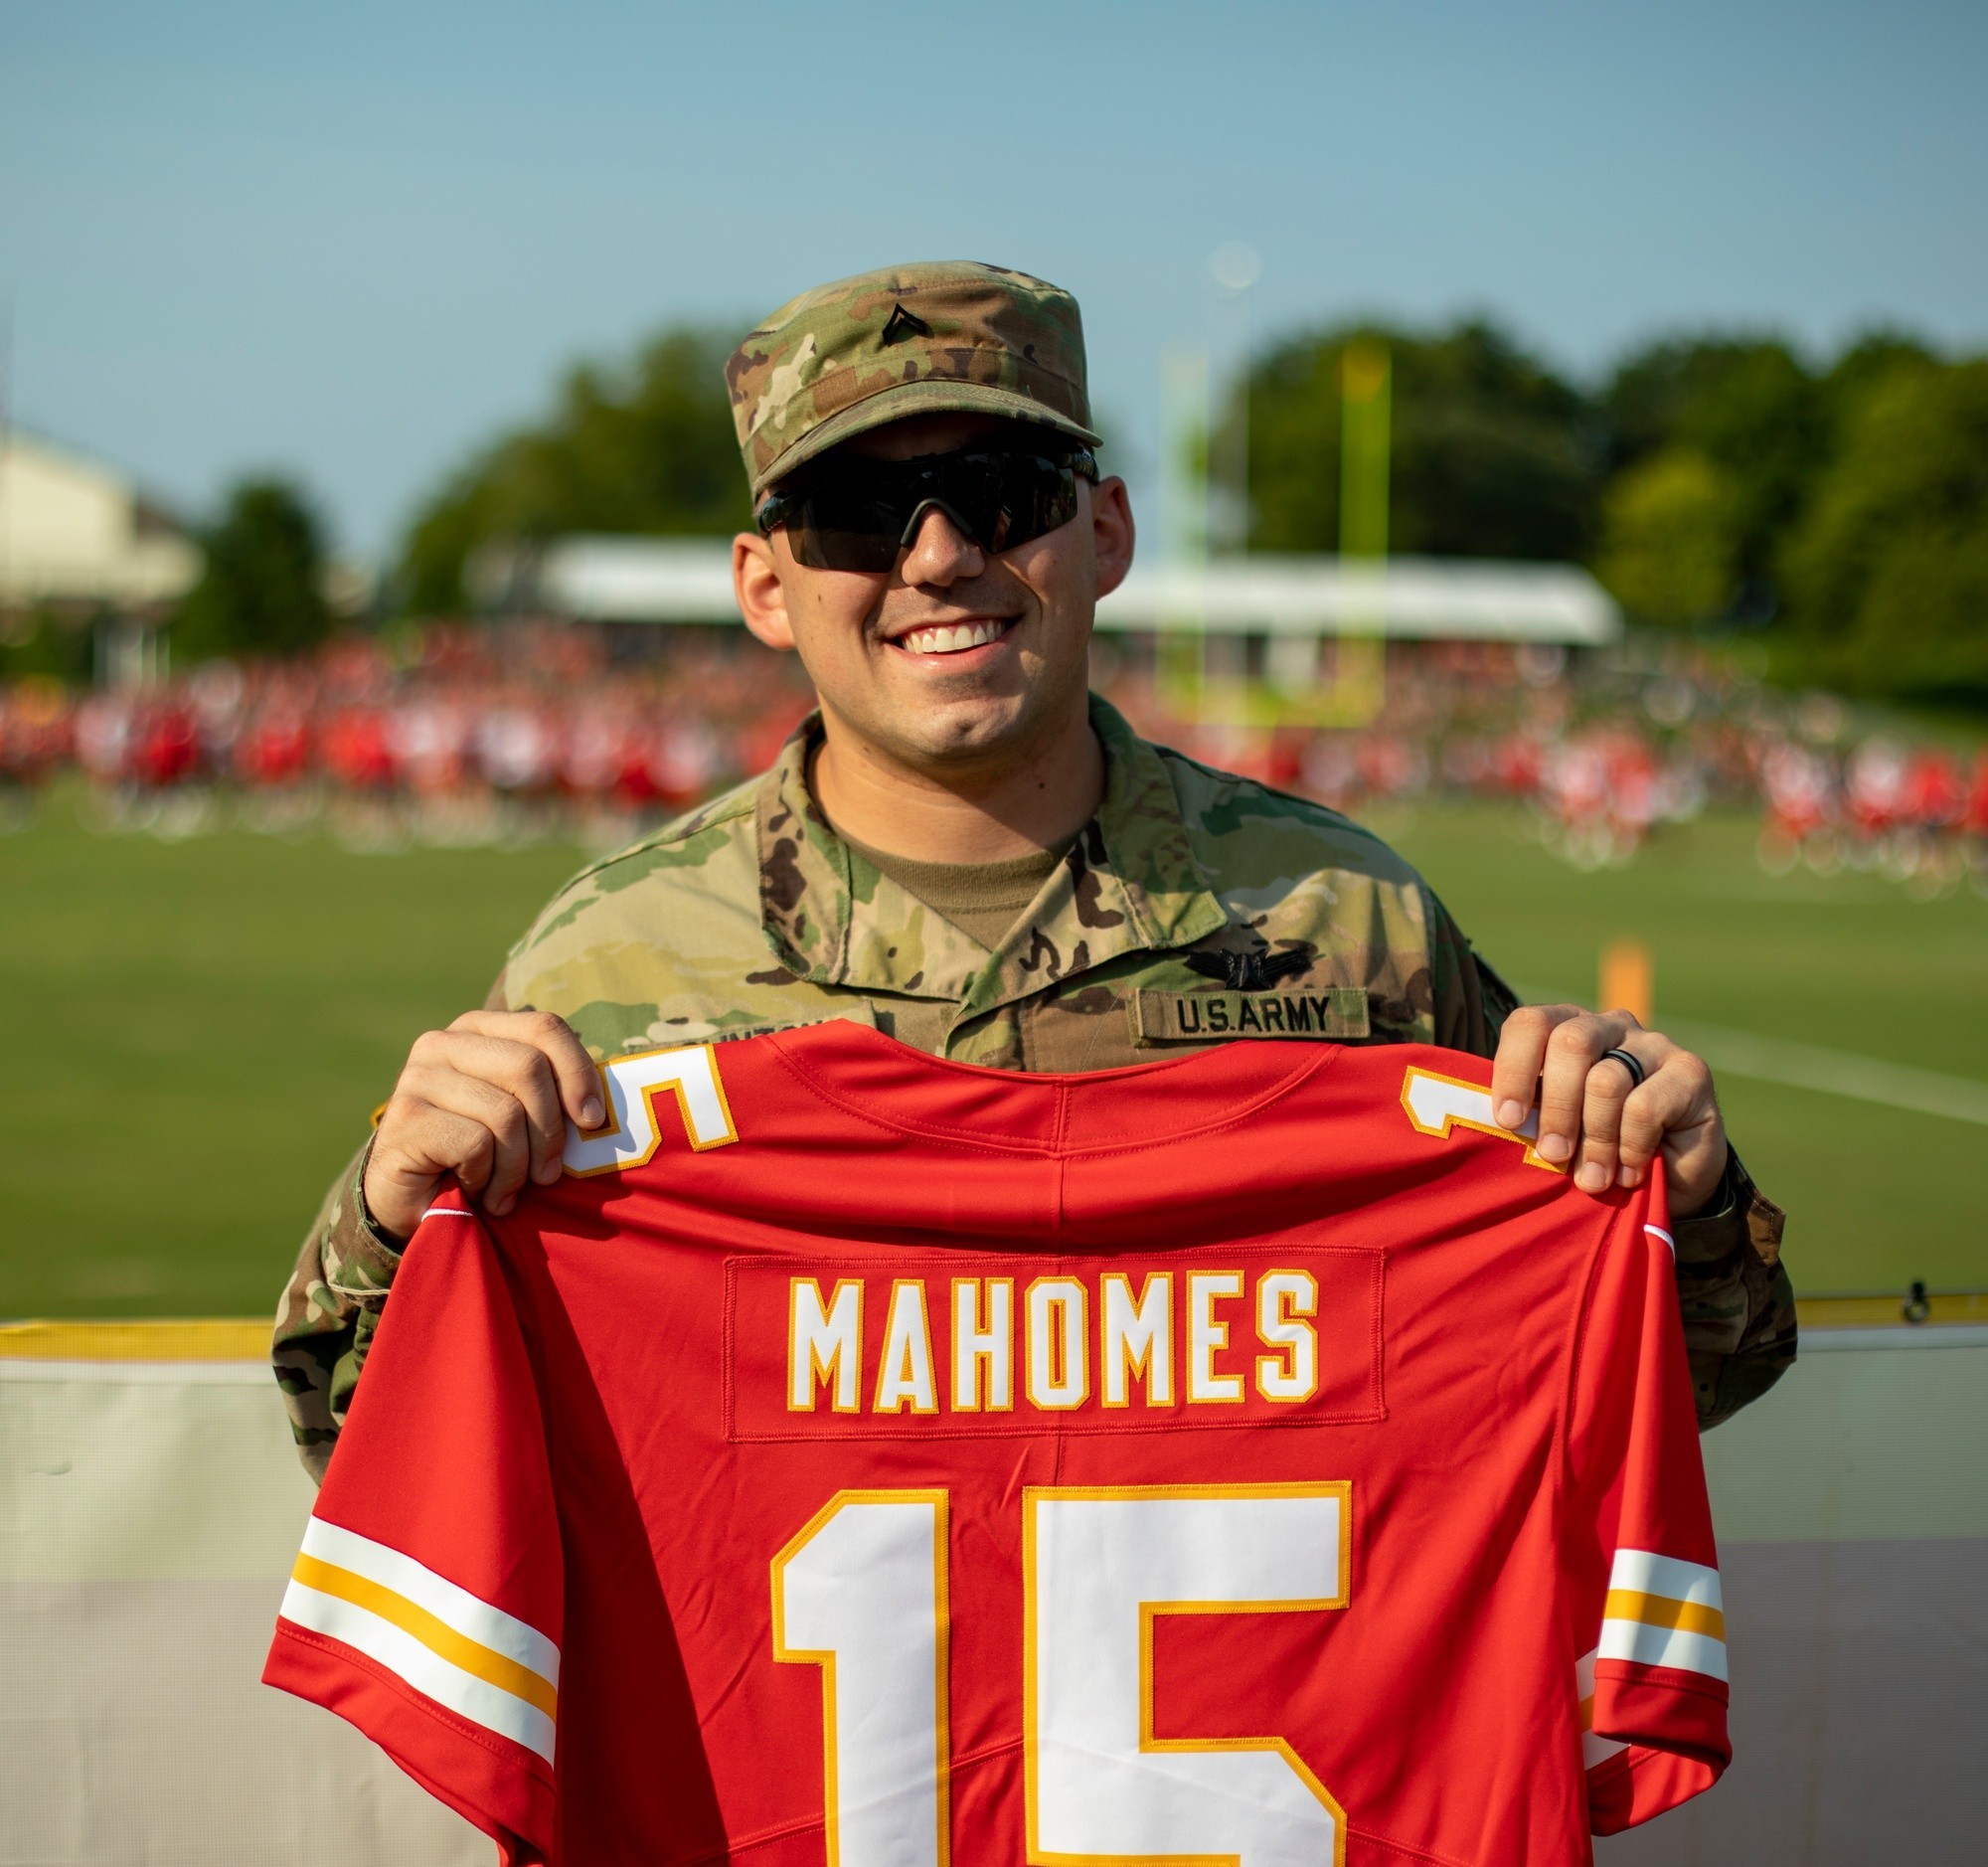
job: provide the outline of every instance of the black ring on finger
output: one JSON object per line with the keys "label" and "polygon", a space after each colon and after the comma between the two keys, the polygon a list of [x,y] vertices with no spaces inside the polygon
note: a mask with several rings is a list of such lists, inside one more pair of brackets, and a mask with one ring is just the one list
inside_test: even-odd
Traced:
{"label": "black ring on finger", "polygon": [[1646,1079],[1645,1069],[1633,1055],[1621,1048],[1610,1048],[1597,1061],[1615,1060],[1626,1069],[1631,1079],[1631,1093],[1642,1086]]}

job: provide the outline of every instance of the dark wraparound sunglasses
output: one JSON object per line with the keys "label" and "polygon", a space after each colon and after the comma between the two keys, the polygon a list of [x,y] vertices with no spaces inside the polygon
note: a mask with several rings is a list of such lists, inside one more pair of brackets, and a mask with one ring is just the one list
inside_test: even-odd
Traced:
{"label": "dark wraparound sunglasses", "polygon": [[763,537],[784,526],[795,559],[808,568],[887,573],[912,543],[927,512],[936,507],[987,553],[999,554],[1035,540],[1071,521],[1078,510],[1077,479],[1097,480],[1095,455],[1080,447],[1055,453],[1028,449],[971,449],[893,460],[855,456],[836,458],[772,495],[757,513],[756,526]]}

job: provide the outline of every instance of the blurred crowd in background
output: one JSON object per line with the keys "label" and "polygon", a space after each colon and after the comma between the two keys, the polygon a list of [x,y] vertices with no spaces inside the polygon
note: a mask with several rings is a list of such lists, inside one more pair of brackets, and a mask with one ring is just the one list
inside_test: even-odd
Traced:
{"label": "blurred crowd in background", "polygon": [[[1948,357],[1905,335],[1874,332],[1823,358],[1759,333],[1675,333],[1641,347],[1587,386],[1564,379],[1498,328],[1467,320],[1442,330],[1364,324],[1293,330],[1272,339],[1165,444],[1206,513],[1210,549],[1305,555],[1336,552],[1349,355],[1389,358],[1388,549],[1402,555],[1585,564],[1626,612],[1623,644],[1572,654],[1536,645],[1393,642],[1380,686],[1325,648],[1318,694],[1270,692],[1268,657],[1241,666],[1211,638],[1187,687],[1175,653],[1133,635],[1099,638],[1092,676],[1148,736],[1363,816],[1443,794],[1507,799],[1550,847],[1583,868],[1625,862],[1654,834],[1711,806],[1756,812],[1763,866],[1872,869],[1928,896],[1988,880],[1988,765],[1977,751],[1988,702],[1987,356]],[[179,836],[222,825],[329,833],[357,849],[568,839],[609,847],[764,765],[812,701],[798,669],[732,628],[586,624],[514,616],[477,568],[567,537],[725,537],[748,520],[721,368],[731,337],[677,326],[626,357],[577,368],[538,421],[493,438],[422,504],[376,582],[331,563],[310,497],[281,479],[245,481],[197,541],[198,577],[181,596],[99,613],[84,601],[0,603],[0,822],[32,820],[38,791],[74,772],[91,822]],[[1947,719],[1968,751],[1933,744]]]}
{"label": "blurred crowd in background", "polygon": [[[813,702],[799,667],[731,629],[611,630],[525,620],[494,624],[432,624],[341,638],[290,658],[205,661],[183,678],[130,689],[73,689],[43,678],[0,685],[0,822],[28,823],[46,786],[72,773],[93,825],[180,837],[233,826],[295,835],[325,831],[358,850],[568,840],[609,848],[765,766]],[[1164,680],[1149,640],[1099,638],[1093,680],[1147,736],[1358,816],[1439,795],[1511,800],[1550,847],[1581,868],[1626,863],[1650,836],[1715,806],[1757,812],[1759,860],[1768,871],[1871,869],[1930,897],[1969,882],[1988,893],[1988,756],[1857,733],[1844,702],[1764,687],[1740,655],[1677,640],[1571,655],[1555,647],[1457,643],[1393,643],[1379,712],[1363,727],[1219,725]]]}

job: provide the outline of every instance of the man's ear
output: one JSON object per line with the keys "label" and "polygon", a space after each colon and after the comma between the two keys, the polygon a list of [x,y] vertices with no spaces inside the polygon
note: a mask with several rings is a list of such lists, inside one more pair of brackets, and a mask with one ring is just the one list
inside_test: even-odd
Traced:
{"label": "man's ear", "polygon": [[735,536],[732,549],[732,570],[736,598],[748,631],[763,644],[778,650],[791,651],[796,647],[772,542],[754,533],[742,533]]}
{"label": "man's ear", "polygon": [[1097,578],[1096,594],[1100,598],[1120,587],[1131,567],[1135,545],[1135,527],[1125,481],[1111,475],[1090,488],[1090,513]]}

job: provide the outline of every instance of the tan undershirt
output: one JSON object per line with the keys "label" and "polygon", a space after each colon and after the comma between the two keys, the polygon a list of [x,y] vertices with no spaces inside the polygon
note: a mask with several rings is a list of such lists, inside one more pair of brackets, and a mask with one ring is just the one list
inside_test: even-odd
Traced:
{"label": "tan undershirt", "polygon": [[955,864],[918,861],[875,849],[843,834],[845,843],[915,898],[991,951],[1018,922],[1067,853],[1071,841],[1018,858],[983,864]]}

